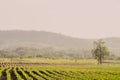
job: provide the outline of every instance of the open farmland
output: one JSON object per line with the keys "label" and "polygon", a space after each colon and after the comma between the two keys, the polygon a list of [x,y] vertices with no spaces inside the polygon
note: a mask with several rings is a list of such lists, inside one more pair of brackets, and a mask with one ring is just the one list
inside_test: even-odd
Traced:
{"label": "open farmland", "polygon": [[[54,60],[48,59],[49,62],[47,64],[47,61],[43,64],[44,59],[40,59],[41,63],[36,61],[36,59],[29,59],[24,59],[24,61],[26,61],[21,63],[14,60],[12,62],[8,59],[9,60],[5,59],[0,65],[0,80],[120,80],[120,69],[119,64],[114,64],[114,67],[112,63],[110,64],[97,65],[94,60],[79,60],[76,62],[73,60],[66,60],[62,59],[58,60]],[[27,61],[29,61],[31,62],[32,60],[32,63],[28,63]],[[90,64],[87,64],[91,62],[91,66]]]}

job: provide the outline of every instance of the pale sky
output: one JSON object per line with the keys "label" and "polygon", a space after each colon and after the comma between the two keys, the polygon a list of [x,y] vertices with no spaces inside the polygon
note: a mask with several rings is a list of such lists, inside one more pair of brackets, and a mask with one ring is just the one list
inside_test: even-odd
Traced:
{"label": "pale sky", "polygon": [[120,0],[0,0],[0,30],[16,30],[14,29],[23,30],[42,30],[46,31],[55,32],[63,34],[68,35],[75,37],[84,38],[93,38],[112,37],[120,37]]}

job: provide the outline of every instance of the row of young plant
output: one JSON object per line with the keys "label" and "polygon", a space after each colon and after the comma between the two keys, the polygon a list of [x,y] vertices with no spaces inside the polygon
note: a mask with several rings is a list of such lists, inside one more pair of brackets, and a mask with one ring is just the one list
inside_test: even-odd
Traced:
{"label": "row of young plant", "polygon": [[[15,68],[14,66],[13,71],[14,73],[16,78],[18,79],[16,80],[24,80],[24,78],[21,77],[24,76],[25,78],[25,79],[30,80],[35,80],[33,79],[40,80],[72,80],[73,79],[74,80],[74,78],[69,76],[66,74],[61,74],[57,72],[48,70],[33,69],[27,68],[23,68],[19,67],[17,72],[16,66]],[[6,78],[7,80],[11,80],[11,75],[10,71],[12,68],[11,66],[10,68],[4,68],[0,69],[0,76],[2,76],[2,73],[4,69],[6,69],[6,72],[5,70],[6,74]],[[20,72],[23,74],[21,76],[18,72],[19,71]]]}
{"label": "row of young plant", "polygon": [[30,68],[32,67],[0,67],[0,78],[3,74],[2,73],[4,70],[6,74],[6,78],[7,80],[11,80],[12,76],[11,78],[11,72],[9,71],[13,70],[14,73],[16,78],[18,79],[16,80],[120,80],[120,71],[110,70],[86,70],[88,69],[84,70],[86,69],[82,70],[83,69],[76,71],[78,70],[74,71],[70,70],[72,71],[62,70],[56,69],[52,70],[54,69],[43,69],[34,67]]}

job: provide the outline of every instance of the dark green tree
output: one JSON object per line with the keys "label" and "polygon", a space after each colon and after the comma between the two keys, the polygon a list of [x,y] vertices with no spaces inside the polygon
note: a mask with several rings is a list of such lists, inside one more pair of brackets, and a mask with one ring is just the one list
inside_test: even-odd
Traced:
{"label": "dark green tree", "polygon": [[109,56],[109,51],[107,47],[105,46],[105,42],[104,41],[100,39],[100,40],[95,41],[94,44],[95,45],[93,50],[92,48],[92,54],[95,59],[97,59],[98,63],[98,64],[102,64],[103,60],[107,57]]}

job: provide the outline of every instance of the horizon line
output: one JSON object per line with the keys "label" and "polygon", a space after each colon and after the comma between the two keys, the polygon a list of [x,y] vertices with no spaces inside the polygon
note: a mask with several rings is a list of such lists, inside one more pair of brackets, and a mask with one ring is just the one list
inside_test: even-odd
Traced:
{"label": "horizon line", "polygon": [[107,37],[103,37],[99,38],[101,37],[95,38],[91,38],[81,37],[77,37],[65,34],[58,32],[59,33],[55,32],[46,30],[42,30],[30,29],[0,29],[0,31],[29,31],[42,32],[48,32],[61,35],[74,38],[83,39],[92,39],[90,40],[95,39],[101,39],[114,38],[120,38],[120,37],[113,36],[115,37],[112,36],[110,37],[111,36]]}

